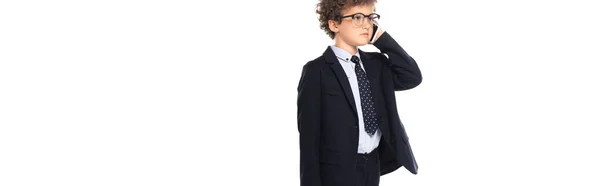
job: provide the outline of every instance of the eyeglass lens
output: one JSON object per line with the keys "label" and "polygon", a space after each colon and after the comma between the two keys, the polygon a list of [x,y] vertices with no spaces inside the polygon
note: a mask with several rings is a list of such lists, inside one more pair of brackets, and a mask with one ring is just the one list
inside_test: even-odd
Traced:
{"label": "eyeglass lens", "polygon": [[365,18],[368,18],[371,23],[378,20],[378,16],[373,14],[368,17],[363,16],[365,15],[359,14],[355,14],[353,18],[353,24],[355,24],[357,26],[361,26],[364,22]]}

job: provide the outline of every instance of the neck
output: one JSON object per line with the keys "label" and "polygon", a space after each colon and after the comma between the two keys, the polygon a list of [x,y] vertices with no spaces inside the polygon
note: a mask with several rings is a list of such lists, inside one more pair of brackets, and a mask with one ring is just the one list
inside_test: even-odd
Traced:
{"label": "neck", "polygon": [[338,38],[336,38],[335,41],[335,46],[348,52],[349,54],[354,55],[357,53],[358,49],[358,47],[357,46],[353,46],[349,44],[348,44],[342,40]]}

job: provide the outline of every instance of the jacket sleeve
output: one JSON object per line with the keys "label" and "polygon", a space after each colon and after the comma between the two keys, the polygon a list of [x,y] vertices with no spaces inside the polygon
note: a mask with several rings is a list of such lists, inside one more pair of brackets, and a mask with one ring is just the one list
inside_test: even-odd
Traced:
{"label": "jacket sleeve", "polygon": [[321,186],[319,155],[320,139],[320,127],[321,95],[321,77],[320,70],[314,67],[310,68],[308,64],[304,65],[298,87],[297,109],[297,116],[300,146],[300,178],[301,186]]}
{"label": "jacket sleeve", "polygon": [[422,77],[421,72],[415,60],[405,52],[405,50],[385,31],[378,39],[374,44],[381,52],[387,54],[388,57],[384,56],[383,54],[380,56],[385,63],[390,69],[392,73],[393,78],[394,90],[397,91],[407,90],[415,87],[419,85],[422,81]]}

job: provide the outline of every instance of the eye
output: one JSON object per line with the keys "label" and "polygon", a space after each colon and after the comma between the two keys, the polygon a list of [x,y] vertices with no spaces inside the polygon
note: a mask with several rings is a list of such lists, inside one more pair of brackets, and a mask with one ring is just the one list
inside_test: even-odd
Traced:
{"label": "eye", "polygon": [[354,17],[354,19],[360,20],[364,19],[364,15],[360,14],[356,14]]}

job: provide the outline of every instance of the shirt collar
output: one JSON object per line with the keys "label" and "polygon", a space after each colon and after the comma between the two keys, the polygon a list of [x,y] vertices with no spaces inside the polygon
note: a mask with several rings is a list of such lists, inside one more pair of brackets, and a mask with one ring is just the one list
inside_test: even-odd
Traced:
{"label": "shirt collar", "polygon": [[[330,45],[330,46],[334,53],[338,58],[339,59],[346,62],[350,62],[350,57],[351,59],[352,55],[346,51],[340,48],[335,46],[336,45]],[[357,51],[355,55],[356,56],[360,59],[360,55],[358,51]]]}

